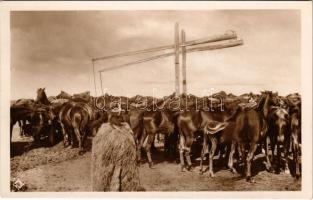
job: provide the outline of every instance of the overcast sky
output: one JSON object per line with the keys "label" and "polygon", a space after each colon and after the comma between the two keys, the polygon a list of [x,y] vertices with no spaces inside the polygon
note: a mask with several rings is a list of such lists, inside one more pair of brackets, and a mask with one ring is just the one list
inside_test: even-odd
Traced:
{"label": "overcast sky", "polygon": [[[88,11],[46,12],[11,12],[11,98],[35,98],[37,88],[46,87],[47,96],[56,95],[62,90],[72,94],[89,90],[94,95],[94,90],[91,58],[129,51],[170,44],[174,43],[174,23],[178,22],[181,28],[185,29],[187,41],[224,33],[228,30],[234,30],[240,38],[244,39],[244,45],[232,48],[210,51],[191,53],[187,55],[187,82],[188,92],[197,95],[205,95],[211,91],[216,92],[223,90],[237,94],[253,91],[258,92],[265,89],[277,91],[282,95],[300,91],[300,39],[301,33],[300,12],[295,10],[218,10],[214,11],[100,11],[94,12]],[[170,95],[174,90],[174,57],[169,57],[103,73],[103,86],[109,94],[132,96],[137,94],[152,95],[154,87],[157,96]],[[132,56],[127,58],[107,60],[96,63],[96,70],[121,64],[153,55],[149,54],[142,56]],[[100,93],[99,78],[97,73],[97,92]]]}

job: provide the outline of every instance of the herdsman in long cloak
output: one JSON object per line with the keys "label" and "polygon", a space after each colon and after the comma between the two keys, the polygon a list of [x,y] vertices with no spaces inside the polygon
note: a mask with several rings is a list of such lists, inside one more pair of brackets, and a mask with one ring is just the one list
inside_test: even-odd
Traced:
{"label": "herdsman in long cloak", "polygon": [[93,140],[92,147],[92,168],[91,166],[92,188],[93,191],[135,191],[144,190],[140,186],[139,175],[139,171],[137,163],[136,145],[132,131],[128,124],[122,121],[121,108],[114,109],[110,112],[109,119],[109,123],[106,123],[101,126]]}

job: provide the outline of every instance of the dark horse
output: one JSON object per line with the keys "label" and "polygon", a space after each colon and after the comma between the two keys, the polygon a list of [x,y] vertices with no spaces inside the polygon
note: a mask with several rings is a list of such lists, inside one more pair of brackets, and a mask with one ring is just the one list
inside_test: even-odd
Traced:
{"label": "dark horse", "polygon": [[[276,161],[278,165],[276,170],[279,172],[280,171],[281,163],[281,153],[283,150],[284,154],[284,166],[285,173],[289,174],[290,173],[288,165],[288,152],[290,144],[290,131],[289,120],[290,122],[289,115],[287,109],[281,108],[283,107],[273,106],[271,109],[269,116],[268,125],[269,129],[268,130],[268,138],[270,139],[270,143],[272,154],[271,159],[271,163],[268,163],[268,168],[269,168],[271,172],[273,170],[271,164]],[[276,157],[274,154],[275,146],[277,149]]]}
{"label": "dark horse", "polygon": [[[26,123],[28,120],[29,124],[31,120],[29,115],[18,115],[20,116],[16,116],[17,121],[20,128],[20,135],[23,136],[27,134],[24,130],[25,126],[27,125]],[[14,106],[14,107],[18,106],[19,107],[30,108],[34,107],[34,100],[32,99],[19,99],[10,105],[12,106],[10,107]],[[14,124],[16,123],[15,121]]]}
{"label": "dark horse", "polygon": [[[266,138],[267,130],[267,120],[270,108],[270,106],[275,105],[273,99],[273,93],[269,91],[262,92],[262,93],[256,109],[250,109],[246,110],[244,109],[238,108],[237,113],[233,115],[234,119],[236,125],[233,132],[233,143],[238,144],[244,161],[245,159],[246,177],[246,181],[252,181],[251,174],[251,167],[254,155],[257,148],[258,144],[263,143]],[[266,154],[267,162],[269,162],[268,153],[268,148],[266,148]],[[236,148],[232,148],[231,151],[230,156],[233,156],[234,152]],[[231,157],[230,160],[234,160]],[[246,150],[248,151],[246,154]]]}
{"label": "dark horse", "polygon": [[84,149],[84,143],[88,135],[94,135],[96,131],[100,126],[103,123],[108,119],[106,113],[103,113],[92,108],[89,104],[81,102],[76,102],[68,101],[70,102],[64,103],[59,113],[59,120],[61,124],[64,141],[64,147],[71,144],[71,147],[74,147],[74,140],[77,139],[79,148],[79,154],[83,153]]}
{"label": "dark horse", "polygon": [[12,137],[13,126],[18,122],[22,120],[29,120],[33,117],[34,113],[32,108],[19,105],[12,105],[10,108],[10,141],[11,143]]}
{"label": "dark horse", "polygon": [[37,97],[35,101],[36,103],[41,104],[47,105],[51,105],[51,104],[47,97],[45,92],[45,88],[39,88],[37,91]]}
{"label": "dark horse", "polygon": [[22,119],[26,119],[30,120],[32,136],[34,137],[34,142],[37,143],[39,142],[40,138],[41,131],[49,125],[51,125],[54,116],[52,112],[49,107],[45,106],[40,106],[28,107],[22,106],[14,105],[10,107],[10,142],[12,139],[12,133],[13,127],[16,123],[17,121]]}
{"label": "dark horse", "polygon": [[297,179],[300,178],[301,174],[300,170],[301,160],[301,101],[299,101],[296,105],[292,105],[290,109],[290,119],[291,139],[291,144],[293,155],[293,159],[295,166],[295,176]]}

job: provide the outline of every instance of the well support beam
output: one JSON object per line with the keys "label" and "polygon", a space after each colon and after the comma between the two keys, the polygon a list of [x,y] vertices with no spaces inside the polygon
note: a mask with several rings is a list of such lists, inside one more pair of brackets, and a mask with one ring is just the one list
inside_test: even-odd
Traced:
{"label": "well support beam", "polygon": [[175,23],[175,33],[174,37],[175,45],[174,51],[175,53],[175,95],[178,96],[180,95],[180,74],[179,57],[180,52],[179,49],[179,24],[177,23]]}

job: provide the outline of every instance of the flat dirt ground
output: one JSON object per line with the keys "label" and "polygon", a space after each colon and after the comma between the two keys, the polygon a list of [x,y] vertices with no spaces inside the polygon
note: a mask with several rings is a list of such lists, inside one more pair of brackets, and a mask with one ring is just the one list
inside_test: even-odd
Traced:
{"label": "flat dirt ground", "polygon": [[[149,168],[147,163],[144,162],[140,167],[140,180],[143,187],[148,191],[288,191],[301,190],[301,180],[295,180],[291,175],[282,173],[276,174],[265,172],[261,159],[256,159],[253,165],[255,177],[255,183],[247,183],[242,175],[233,174],[223,165],[216,163],[214,178],[209,178],[206,172],[202,176],[199,173],[198,161],[195,161],[195,167],[192,171],[180,172],[180,167],[176,160],[168,161],[163,158],[162,152],[156,152],[153,156],[155,161],[155,165],[153,169]],[[52,147],[48,148],[41,147],[24,152],[24,148],[30,140],[29,138],[20,138],[18,134],[18,129],[14,128],[13,141],[11,148],[11,178],[17,177],[27,185],[27,191],[91,191],[90,165],[91,159],[91,152],[89,151],[82,155],[78,155],[78,149],[64,148],[62,142]]]}

